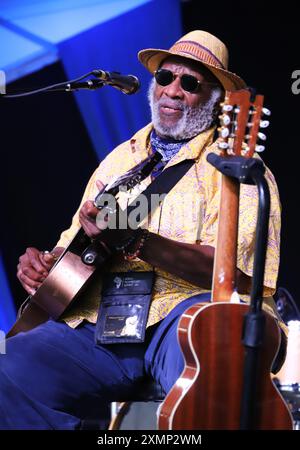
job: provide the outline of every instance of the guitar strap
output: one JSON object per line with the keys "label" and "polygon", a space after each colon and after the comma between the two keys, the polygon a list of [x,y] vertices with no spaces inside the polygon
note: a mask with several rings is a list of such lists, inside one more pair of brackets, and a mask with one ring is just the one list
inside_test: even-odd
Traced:
{"label": "guitar strap", "polygon": [[196,162],[192,159],[187,159],[166,169],[152,181],[145,190],[134,200],[133,205],[129,205],[127,208],[127,216],[135,209],[138,202],[141,204],[145,204],[146,208],[141,210],[139,214],[139,218],[137,222],[141,223],[147,215],[154,211],[154,209],[159,205],[152,201],[151,200],[152,196],[156,195],[157,196],[167,195],[170,191],[179,181],[187,172],[192,166]]}

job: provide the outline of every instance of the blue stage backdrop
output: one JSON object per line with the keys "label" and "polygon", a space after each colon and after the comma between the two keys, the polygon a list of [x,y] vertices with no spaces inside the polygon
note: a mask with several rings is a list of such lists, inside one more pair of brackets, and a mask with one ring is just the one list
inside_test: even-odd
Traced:
{"label": "blue stage backdrop", "polygon": [[[180,6],[180,0],[147,0],[135,3],[139,6],[134,7],[134,0],[129,0],[127,11],[125,7],[120,15],[109,15],[113,18],[100,17],[93,27],[62,41],[54,40],[57,47],[56,52],[64,67],[66,79],[72,79],[82,75],[94,69],[101,69],[136,75],[140,79],[142,87],[139,92],[131,96],[126,95],[111,87],[105,87],[97,91],[81,91],[75,94],[77,103],[99,161],[117,145],[126,140],[136,131],[148,123],[150,118],[147,96],[148,87],[151,76],[139,62],[136,55],[140,49],[151,47],[160,48],[169,48],[171,44],[181,36],[182,32]],[[15,317],[14,303],[8,285],[5,268],[0,258],[0,288],[1,292],[0,311],[0,329],[7,331],[13,322]],[[120,8],[120,1],[116,1],[116,7]],[[124,6],[127,0],[123,0]],[[44,31],[50,32],[48,28]]]}

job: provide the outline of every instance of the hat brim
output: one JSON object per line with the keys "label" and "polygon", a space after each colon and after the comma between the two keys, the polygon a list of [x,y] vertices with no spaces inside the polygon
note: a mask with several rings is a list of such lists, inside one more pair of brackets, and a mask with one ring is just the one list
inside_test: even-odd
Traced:
{"label": "hat brim", "polygon": [[147,49],[141,50],[138,54],[138,58],[141,63],[153,74],[159,67],[163,60],[170,56],[174,56],[189,60],[193,60],[197,62],[202,64],[210,70],[213,74],[221,83],[225,90],[233,91],[246,88],[247,86],[246,84],[240,77],[233,73],[224,69],[219,68],[199,60],[191,55],[186,55],[179,53],[171,52],[166,50],[158,49]]}

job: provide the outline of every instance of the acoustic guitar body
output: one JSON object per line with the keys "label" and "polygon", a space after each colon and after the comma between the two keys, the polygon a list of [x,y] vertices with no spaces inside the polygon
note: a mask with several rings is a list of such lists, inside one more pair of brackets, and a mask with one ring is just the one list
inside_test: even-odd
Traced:
{"label": "acoustic guitar body", "polygon": [[[212,304],[197,304],[188,309],[181,318],[178,329],[180,343],[185,360],[185,368],[182,374],[170,391],[161,407],[158,420],[159,429],[215,430],[220,429],[236,430],[240,428],[240,414],[243,386],[243,370],[245,350],[241,339],[242,333],[243,319],[249,308],[247,304],[236,304],[219,302]],[[273,318],[265,312],[266,324],[263,343],[260,352],[257,386],[257,400],[255,408],[255,420],[254,429],[293,429],[292,417],[289,410],[271,379],[270,371],[280,345],[280,330]]]}
{"label": "acoustic guitar body", "polygon": [[80,256],[70,251],[66,251],[60,260],[59,264],[55,265],[36,293],[31,296],[24,310],[11,329],[7,334],[7,337],[11,337],[19,333],[28,331],[45,322],[50,318],[54,319],[58,319],[67,308],[78,296],[95,271],[95,266],[90,266],[82,263]]}

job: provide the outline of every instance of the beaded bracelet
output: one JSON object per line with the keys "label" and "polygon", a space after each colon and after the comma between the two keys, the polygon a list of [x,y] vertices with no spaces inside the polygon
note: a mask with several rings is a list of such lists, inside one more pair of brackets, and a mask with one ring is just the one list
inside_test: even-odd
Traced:
{"label": "beaded bracelet", "polygon": [[141,234],[137,242],[138,245],[135,251],[132,253],[124,249],[123,252],[124,258],[126,261],[130,261],[135,259],[139,256],[142,249],[143,248],[146,241],[150,237],[150,233],[147,229],[143,229],[142,231],[141,229]]}
{"label": "beaded bracelet", "polygon": [[125,251],[130,245],[134,244],[136,240],[138,240],[139,237],[138,230],[135,230],[131,236],[124,241],[119,244],[114,246],[115,250],[120,251]]}

